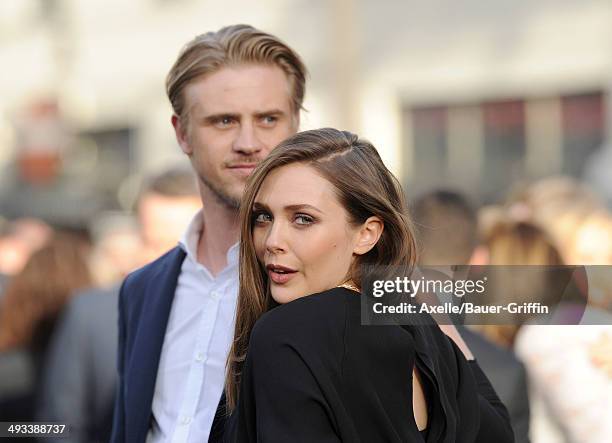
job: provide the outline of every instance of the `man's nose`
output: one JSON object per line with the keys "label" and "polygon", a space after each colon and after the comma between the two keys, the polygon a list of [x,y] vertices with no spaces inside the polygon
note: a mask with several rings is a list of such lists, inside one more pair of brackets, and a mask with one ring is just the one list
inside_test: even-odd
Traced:
{"label": "man's nose", "polygon": [[234,142],[234,146],[233,147],[235,151],[240,152],[246,155],[251,155],[259,152],[262,148],[262,144],[257,136],[256,129],[253,124],[249,123],[245,123],[240,126],[238,135]]}

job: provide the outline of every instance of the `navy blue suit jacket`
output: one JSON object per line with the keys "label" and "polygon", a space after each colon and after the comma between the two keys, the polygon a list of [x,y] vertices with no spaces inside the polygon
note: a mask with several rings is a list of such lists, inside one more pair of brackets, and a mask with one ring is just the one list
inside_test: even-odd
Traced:
{"label": "navy blue suit jacket", "polygon": [[[118,382],[111,443],[144,443],[151,422],[153,398],[159,362],[167,324],[182,264],[185,258],[185,252],[177,246],[155,261],[129,275],[122,284],[119,296],[119,307]],[[221,398],[212,427],[209,442],[221,441],[224,424],[224,397]]]}

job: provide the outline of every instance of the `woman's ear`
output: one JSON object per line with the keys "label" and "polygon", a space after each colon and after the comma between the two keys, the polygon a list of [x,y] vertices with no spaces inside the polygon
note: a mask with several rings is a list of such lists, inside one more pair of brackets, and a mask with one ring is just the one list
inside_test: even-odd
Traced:
{"label": "woman's ear", "polygon": [[378,216],[371,216],[363,223],[356,234],[356,240],[353,252],[354,254],[361,255],[365,254],[371,250],[377,243],[384,229],[384,223]]}

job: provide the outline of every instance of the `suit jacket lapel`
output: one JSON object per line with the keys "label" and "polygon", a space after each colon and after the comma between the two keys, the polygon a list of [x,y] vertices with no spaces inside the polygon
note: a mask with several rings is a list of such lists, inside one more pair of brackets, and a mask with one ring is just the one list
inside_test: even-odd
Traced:
{"label": "suit jacket lapel", "polygon": [[[130,387],[128,410],[127,414],[133,414],[133,431],[134,441],[144,442],[150,425],[152,403],[162,347],[169,316],[182,264],[186,254],[181,248],[177,247],[169,254],[158,272],[152,274],[143,290],[145,291],[142,311],[135,331],[135,337],[128,383]],[[128,428],[128,435],[132,434]]]}

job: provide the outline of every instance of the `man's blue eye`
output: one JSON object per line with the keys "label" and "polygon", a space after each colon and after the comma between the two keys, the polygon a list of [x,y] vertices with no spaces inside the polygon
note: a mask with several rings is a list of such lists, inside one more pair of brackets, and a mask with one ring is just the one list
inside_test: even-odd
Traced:
{"label": "man's blue eye", "polygon": [[275,123],[278,119],[276,116],[264,116],[263,119],[264,123],[269,124]]}
{"label": "man's blue eye", "polygon": [[227,116],[229,117],[221,117],[217,119],[214,123],[216,126],[221,127],[229,126],[235,123],[235,119],[232,117]]}

